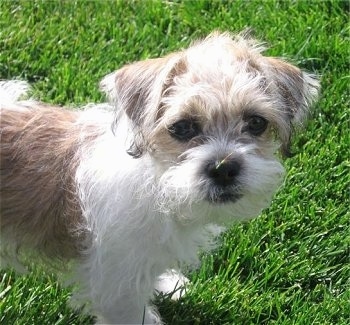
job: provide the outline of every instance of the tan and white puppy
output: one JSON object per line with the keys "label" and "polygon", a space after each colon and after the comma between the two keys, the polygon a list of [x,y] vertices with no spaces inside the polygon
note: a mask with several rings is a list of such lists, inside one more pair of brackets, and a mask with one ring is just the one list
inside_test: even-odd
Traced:
{"label": "tan and white puppy", "polygon": [[263,48],[253,40],[243,36],[233,36],[227,33],[213,33],[205,39],[195,43],[185,50],[160,58],[143,61],[128,65],[106,77],[100,85],[110,99],[110,104],[90,105],[86,110],[72,111],[30,100],[20,101],[19,97],[26,93],[27,84],[17,81],[2,82],[0,86],[1,124],[1,234],[4,249],[28,252],[36,251],[53,260],[74,260],[72,276],[79,285],[81,300],[90,302],[92,310],[104,323],[123,324],[160,323],[160,318],[149,304],[155,290],[171,292],[178,283],[183,284],[187,280],[176,270],[182,265],[198,265],[197,251],[207,251],[215,247],[215,237],[234,221],[252,218],[269,206],[271,199],[283,180],[284,170],[278,158],[278,152],[288,155],[292,133],[303,123],[311,106],[317,98],[319,83],[313,76],[282,60],[261,55]]}

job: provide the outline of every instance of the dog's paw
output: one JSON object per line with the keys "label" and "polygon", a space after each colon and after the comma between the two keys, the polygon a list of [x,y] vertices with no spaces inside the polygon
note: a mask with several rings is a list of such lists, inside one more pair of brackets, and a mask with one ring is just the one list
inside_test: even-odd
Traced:
{"label": "dog's paw", "polygon": [[176,270],[171,269],[160,275],[157,280],[155,284],[155,288],[156,292],[166,295],[170,295],[172,300],[177,300],[183,296],[186,292],[186,285],[189,281],[183,274]]}

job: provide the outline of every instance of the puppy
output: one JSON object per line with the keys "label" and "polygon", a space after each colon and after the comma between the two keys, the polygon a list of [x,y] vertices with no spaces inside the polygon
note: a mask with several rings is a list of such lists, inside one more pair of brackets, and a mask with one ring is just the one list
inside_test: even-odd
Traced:
{"label": "puppy", "polygon": [[255,217],[270,204],[271,199],[283,180],[284,170],[278,158],[278,152],[288,157],[292,133],[303,123],[311,106],[317,99],[319,83],[313,76],[282,60],[261,55],[264,48],[248,37],[215,32],[186,49],[161,58],[143,61],[128,65],[105,77],[101,83],[101,89],[108,94],[109,104],[96,105],[80,111],[67,110],[31,100],[20,101],[20,96],[26,93],[27,84],[19,81],[1,82],[1,232],[3,249],[27,254],[34,251],[53,261],[74,261],[70,275],[78,285],[79,298],[90,303],[92,311],[103,324],[160,324],[161,320],[150,301],[155,291],[172,292],[187,281],[177,270],[183,265],[198,266],[197,252],[213,249],[218,234],[235,221]]}

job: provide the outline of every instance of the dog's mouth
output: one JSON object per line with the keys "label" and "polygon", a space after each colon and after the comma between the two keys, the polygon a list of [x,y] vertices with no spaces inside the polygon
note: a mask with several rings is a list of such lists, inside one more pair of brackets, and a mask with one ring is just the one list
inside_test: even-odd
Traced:
{"label": "dog's mouth", "polygon": [[236,190],[237,191],[230,191],[227,190],[223,191],[213,191],[209,193],[206,200],[214,204],[218,204],[233,203],[239,200],[243,195],[243,194]]}

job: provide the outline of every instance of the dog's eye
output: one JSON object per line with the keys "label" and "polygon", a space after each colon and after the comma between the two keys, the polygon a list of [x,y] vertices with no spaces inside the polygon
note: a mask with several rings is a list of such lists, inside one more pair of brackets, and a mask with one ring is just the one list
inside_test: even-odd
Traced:
{"label": "dog's eye", "polygon": [[191,139],[200,133],[200,128],[197,122],[191,119],[184,119],[177,122],[176,122],[168,128],[170,135],[177,139],[181,141],[186,141]]}
{"label": "dog's eye", "polygon": [[248,118],[246,130],[250,133],[255,136],[258,136],[262,134],[266,129],[268,125],[268,121],[264,118],[260,116],[252,116]]}

